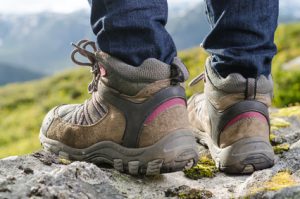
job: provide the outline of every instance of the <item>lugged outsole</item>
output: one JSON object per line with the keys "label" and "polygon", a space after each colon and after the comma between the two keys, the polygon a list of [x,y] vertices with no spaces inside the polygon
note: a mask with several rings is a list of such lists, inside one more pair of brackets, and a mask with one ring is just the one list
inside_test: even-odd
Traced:
{"label": "lugged outsole", "polygon": [[97,165],[105,163],[113,166],[116,170],[133,175],[140,175],[153,176],[165,173],[180,171],[186,168],[190,168],[196,164],[198,160],[198,148],[193,134],[185,130],[181,130],[168,135],[153,145],[148,147],[135,149],[127,148],[110,141],[106,141],[100,142],[86,149],[74,149],[59,142],[48,138],[40,132],[40,140],[45,150],[52,152],[66,159],[90,162],[97,164]]}
{"label": "lugged outsole", "polygon": [[232,164],[234,165],[224,166],[220,165],[220,170],[230,174],[250,174],[256,171],[272,167],[274,164],[274,160],[271,159],[264,154],[260,154],[258,153],[256,154],[252,154],[248,156],[242,161],[239,162],[241,163]]}
{"label": "lugged outsole", "polygon": [[217,168],[221,171],[230,174],[250,174],[256,171],[272,167],[274,164],[274,153],[271,144],[261,137],[244,138],[225,148],[220,148],[214,144],[211,138],[206,134],[202,132],[201,134],[201,140],[205,142],[209,149],[213,159],[215,160]]}

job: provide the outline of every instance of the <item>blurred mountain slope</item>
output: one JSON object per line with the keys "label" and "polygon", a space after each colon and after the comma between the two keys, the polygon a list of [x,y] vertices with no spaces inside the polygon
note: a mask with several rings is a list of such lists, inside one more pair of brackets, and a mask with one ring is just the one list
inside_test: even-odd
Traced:
{"label": "blurred mountain slope", "polygon": [[[63,70],[72,66],[69,56],[72,48],[69,44],[77,41],[83,38],[95,39],[89,24],[89,15],[87,11],[83,10],[69,14],[45,13],[26,15],[0,15],[0,61],[8,63],[40,73],[51,74]],[[181,50],[193,47],[198,46],[210,29],[205,14],[205,6],[203,2],[195,1],[188,3],[181,3],[179,0],[177,4],[170,4],[169,17],[167,28],[176,43],[178,50]],[[291,22],[300,20],[299,10],[300,8],[300,2],[297,0],[280,0],[281,7],[280,22]]]}
{"label": "blurred mountain slope", "polygon": [[31,71],[30,70],[15,66],[5,63],[0,63],[0,85],[2,85],[15,82],[21,82],[36,79],[41,78],[43,75],[39,73]]}

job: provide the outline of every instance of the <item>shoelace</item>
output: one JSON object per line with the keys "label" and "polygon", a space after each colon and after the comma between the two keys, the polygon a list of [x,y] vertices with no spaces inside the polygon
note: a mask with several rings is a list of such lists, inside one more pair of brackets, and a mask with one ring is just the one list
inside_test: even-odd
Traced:
{"label": "shoelace", "polygon": [[191,81],[188,85],[190,86],[188,87],[192,87],[199,83],[199,82],[203,80],[205,83],[205,72],[201,73],[201,74],[197,76],[193,79]]}
{"label": "shoelace", "polygon": [[[87,124],[92,124],[93,122],[88,109],[89,103],[92,103],[95,109],[98,113],[100,117],[102,117],[106,111],[99,100],[99,97],[97,97],[98,83],[101,77],[102,71],[97,62],[96,58],[95,53],[97,50],[95,42],[88,40],[81,40],[76,44],[72,43],[72,44],[75,48],[72,53],[71,56],[72,61],[76,64],[83,66],[87,66],[91,67],[91,72],[93,75],[93,79],[91,83],[90,83],[88,87],[88,91],[91,95],[92,93],[92,98],[90,100],[86,100],[84,104],[83,103],[82,108],[78,108],[75,112],[72,119],[73,123],[76,123],[83,124],[85,120]],[[83,62],[79,61],[76,57],[77,53],[78,54],[88,59],[88,62]],[[89,51],[88,48],[92,48],[93,52]]]}
{"label": "shoelace", "polygon": [[[90,94],[98,90],[98,83],[100,79],[101,75],[101,71],[102,71],[97,62],[96,58],[95,53],[97,50],[95,42],[88,40],[81,40],[76,44],[72,43],[72,44],[75,48],[72,53],[71,56],[72,61],[76,64],[83,66],[88,66],[92,68],[90,73],[93,73],[93,78],[92,82],[88,85],[88,90]],[[177,82],[183,82],[187,80],[189,75],[189,73],[187,69],[183,63],[178,59],[174,59],[174,61],[172,65],[177,66],[175,67],[176,71],[176,74],[172,75],[173,80]],[[89,62],[82,62],[77,60],[76,57],[77,53],[89,60]],[[199,81],[203,79],[200,74],[200,76],[196,79],[195,77],[195,84],[194,82],[193,84],[194,80],[190,83],[190,87],[191,86],[198,83]],[[91,52],[87,50],[88,47],[92,48],[94,52]]]}
{"label": "shoelace", "polygon": [[[95,53],[97,50],[95,42],[88,40],[81,40],[76,44],[72,43],[72,44],[75,48],[72,53],[71,56],[72,61],[76,64],[83,66],[87,66],[91,67],[91,73],[93,73],[93,79],[91,83],[90,83],[88,87],[88,91],[90,94],[97,91],[98,87],[98,83],[100,79],[101,75],[101,71],[96,59]],[[90,61],[88,62],[83,62],[77,60],[79,59],[76,59],[76,55],[78,54],[88,59]],[[92,48],[94,52],[89,51],[88,48]]]}

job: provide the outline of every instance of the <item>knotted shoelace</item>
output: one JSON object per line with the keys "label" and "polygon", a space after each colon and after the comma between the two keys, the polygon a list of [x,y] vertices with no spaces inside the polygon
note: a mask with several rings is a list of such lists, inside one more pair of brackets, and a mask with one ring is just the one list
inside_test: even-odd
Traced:
{"label": "knotted shoelace", "polygon": [[[101,71],[96,59],[95,53],[97,50],[95,42],[87,40],[81,40],[76,44],[72,43],[72,44],[75,48],[72,53],[71,56],[72,61],[76,64],[80,65],[81,66],[86,66],[91,67],[91,71],[90,71],[93,75],[93,79],[91,83],[89,84],[88,89],[88,90],[90,94],[96,91],[97,91],[98,85],[101,75]],[[88,59],[89,62],[84,62],[78,61],[78,59],[76,57],[77,53],[78,54]],[[89,51],[88,48],[90,48],[94,51],[93,52]]]}
{"label": "knotted shoelace", "polygon": [[[89,103],[92,103],[99,116],[99,118],[103,117],[103,116],[107,110],[106,109],[102,104],[100,100],[96,91],[98,91],[98,84],[101,77],[101,70],[96,59],[96,57],[95,53],[97,50],[95,42],[87,40],[81,40],[76,44],[72,43],[72,44],[75,48],[72,52],[71,57],[72,61],[76,64],[82,66],[86,66],[91,67],[91,71],[90,71],[93,75],[93,79],[91,83],[90,83],[88,87],[88,91],[91,95],[92,93],[92,98],[90,100],[86,100],[84,104],[76,110],[75,111],[72,118],[72,122],[74,123],[85,124],[83,123],[91,124],[95,122],[92,118],[88,107]],[[80,61],[75,57],[78,55],[80,55],[88,60],[88,62],[84,62]],[[92,51],[87,50],[92,48]]]}

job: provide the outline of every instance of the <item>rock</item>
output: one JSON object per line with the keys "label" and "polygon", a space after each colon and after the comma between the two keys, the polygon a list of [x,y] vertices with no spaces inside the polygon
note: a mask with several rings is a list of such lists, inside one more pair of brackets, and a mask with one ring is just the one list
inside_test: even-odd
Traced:
{"label": "rock", "polygon": [[[281,194],[285,196],[295,195],[299,194],[298,188],[294,188],[288,189],[272,191],[251,192],[248,190],[253,190],[253,186],[266,183],[277,173],[285,169],[289,170],[292,177],[296,185],[300,180],[299,159],[293,156],[299,152],[291,150],[283,154],[283,157],[278,160],[276,165],[272,168],[256,172],[249,176],[232,176],[217,172],[213,178],[202,178],[198,180],[193,180],[186,177],[183,172],[179,172],[153,177],[135,177],[120,173],[112,169],[104,168],[100,168],[92,164],[81,162],[74,162],[70,164],[66,164],[60,163],[59,158],[55,158],[45,152],[40,152],[39,155],[32,155],[20,157],[12,160],[0,160],[0,198],[103,198],[167,198],[171,197],[188,198],[226,198],[243,196],[251,194],[251,197],[262,196],[265,198],[279,197]],[[51,157],[53,158],[50,166],[42,161],[44,157]],[[29,170],[29,174],[24,171]]]}
{"label": "rock", "polygon": [[292,199],[299,199],[300,197],[300,186],[296,186],[294,187],[284,188],[284,189],[277,191],[270,192],[260,193],[255,194],[249,197],[251,199],[264,198],[281,199],[285,198]]}
{"label": "rock", "polygon": [[166,191],[165,192],[165,197],[177,197],[187,199],[205,199],[212,198],[213,196],[212,192],[205,190],[192,189],[189,187],[185,185],[181,186],[180,187],[171,189],[171,188]]}
{"label": "rock", "polygon": [[[10,159],[2,160],[0,164],[0,198],[28,198],[32,197],[39,198],[124,198],[120,192],[114,187],[109,174],[92,164],[81,162],[75,162],[68,165],[54,163],[59,161],[57,158],[50,166],[39,159],[35,155],[32,155],[21,157],[11,160]],[[38,155],[48,157],[52,155],[42,152]]]}
{"label": "rock", "polygon": [[199,146],[200,153],[202,157],[199,162],[199,165],[192,170],[183,172],[179,172],[152,177],[135,177],[120,173],[110,168],[101,168],[89,163],[81,162],[71,162],[51,154],[43,151],[30,155],[19,157],[11,157],[0,160],[0,198],[7,198],[11,199],[24,198],[73,198],[77,199],[94,198],[133,198],[141,198],[145,199],[160,198],[236,198],[240,197],[253,198],[300,198],[300,149],[299,145],[300,139],[300,111],[294,108],[291,113],[288,107],[287,110],[272,110],[272,116],[273,126],[271,139],[275,149],[280,149],[277,155],[274,167],[260,171],[256,171],[251,175],[229,175],[216,171],[214,166],[209,158],[209,152],[205,147]]}
{"label": "rock", "polygon": [[293,144],[292,144],[290,148],[292,149],[296,149],[299,148],[300,150],[300,139],[299,141]]}

